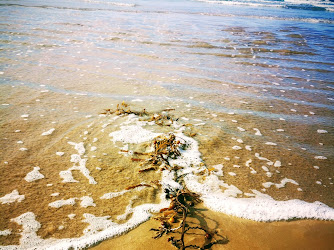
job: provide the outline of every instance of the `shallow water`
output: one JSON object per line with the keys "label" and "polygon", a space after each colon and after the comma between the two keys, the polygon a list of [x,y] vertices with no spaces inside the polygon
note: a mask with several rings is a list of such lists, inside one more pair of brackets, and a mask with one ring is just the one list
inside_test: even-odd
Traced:
{"label": "shallow water", "polygon": [[[104,194],[124,191],[127,186],[167,179],[165,171],[138,173],[140,163],[132,161],[130,155],[120,154],[120,148],[126,144],[114,141],[110,133],[122,130],[122,126],[138,125],[136,118],[98,115],[105,109],[115,109],[118,103],[127,102],[132,110],[140,111],[144,108],[152,114],[167,108],[175,109],[167,113],[177,121],[174,127],[165,127],[149,124],[139,124],[152,133],[180,133],[194,148],[198,143],[198,152],[202,155],[190,159],[197,172],[187,181],[189,188],[198,189],[196,182],[207,185],[208,190],[217,189],[205,182],[214,177],[220,193],[230,207],[215,206],[214,196],[202,193],[206,206],[225,213],[256,220],[276,220],[294,218],[333,219],[333,145],[334,13],[330,2],[325,1],[326,12],[309,1],[307,7],[292,1],[287,3],[255,1],[233,1],[233,6],[224,1],[131,1],[125,2],[109,1],[1,1],[0,37],[1,41],[0,124],[1,151],[0,156],[1,179],[0,192],[1,205],[0,242],[4,245],[50,244],[54,238],[62,239],[93,235],[89,240],[74,240],[69,243],[56,242],[65,246],[83,246],[130,229],[141,222],[133,209],[145,204],[157,204],[149,209],[155,210],[162,206],[161,187],[138,189],[110,199],[100,199]],[[276,215],[258,210],[252,205],[252,201],[261,201],[263,206],[273,205],[272,198],[277,201],[288,201],[292,203],[274,203],[279,207],[294,204]],[[32,243],[22,240],[28,231],[19,231],[23,213],[29,217],[28,223],[36,224]],[[149,150],[150,136],[146,133],[147,142],[129,143],[130,150]],[[25,177],[38,166],[43,178],[28,182]],[[62,199],[73,203],[56,208],[49,204]],[[71,170],[74,182],[63,182],[74,164],[77,168]],[[233,208],[234,204],[244,206],[251,214]],[[19,191],[10,202],[6,202],[9,194],[15,190]],[[126,225],[125,229],[115,226],[113,222]],[[179,131],[181,124],[186,125],[184,131]],[[85,149],[80,153],[79,142]],[[293,199],[309,202],[300,204]],[[116,231],[105,230],[107,225]],[[79,158],[70,157],[76,154]]]}

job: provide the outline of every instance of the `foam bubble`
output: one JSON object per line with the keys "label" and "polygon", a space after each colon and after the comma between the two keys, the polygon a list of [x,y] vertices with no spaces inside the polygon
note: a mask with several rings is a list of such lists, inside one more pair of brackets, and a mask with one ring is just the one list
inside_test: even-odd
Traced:
{"label": "foam bubble", "polygon": [[20,202],[25,199],[25,196],[24,195],[20,195],[18,191],[17,190],[13,190],[11,193],[7,194],[4,196],[0,198],[0,202],[3,204],[7,204],[15,202]]}
{"label": "foam bubble", "polygon": [[82,197],[80,199],[81,201],[80,206],[86,208],[90,206],[91,206],[95,207],[96,205],[91,197],[87,196]]}
{"label": "foam bubble", "polygon": [[7,236],[11,234],[11,230],[7,229],[5,230],[0,230],[0,236]]}
{"label": "foam bubble", "polygon": [[83,155],[85,153],[85,149],[84,144],[83,142],[77,143],[71,142],[69,142],[67,143],[73,146],[74,146],[75,150],[77,150],[79,154],[79,155]]}
{"label": "foam bubble", "polygon": [[115,192],[105,193],[102,197],[101,195],[100,199],[112,199],[112,198],[120,196],[126,193],[127,192],[129,192],[129,190],[124,190],[120,192]]}
{"label": "foam bubble", "polygon": [[276,146],[278,144],[271,142],[267,142],[264,144],[269,145]]}
{"label": "foam bubble", "polygon": [[325,160],[328,158],[324,156],[315,156],[314,158],[316,159]]}
{"label": "foam bubble", "polygon": [[78,198],[70,198],[66,200],[63,199],[59,200],[49,203],[49,206],[55,208],[59,208],[66,205],[72,205],[72,207],[75,203],[75,200]]}
{"label": "foam bubble", "polygon": [[281,167],[281,162],[279,161],[275,161],[274,166],[275,167]]}
{"label": "foam bubble", "polygon": [[259,129],[255,128],[252,129],[256,131],[255,135],[260,136],[262,136],[262,134]]}
{"label": "foam bubble", "polygon": [[149,141],[158,136],[162,134],[160,133],[154,133],[150,131],[145,129],[138,125],[132,125],[128,126],[121,126],[121,130],[110,133],[109,136],[112,137],[114,142],[120,141],[124,143],[136,143],[136,144],[144,142]]}
{"label": "foam bubble", "polygon": [[241,127],[237,127],[238,130],[242,132],[247,131],[245,129]]}
{"label": "foam bubble", "polygon": [[[207,177],[204,181],[200,182],[198,176],[189,174],[185,177],[186,185],[191,191],[201,194],[201,198],[206,206],[211,209],[218,212],[222,212],[226,214],[257,221],[268,221],[287,220],[293,218],[305,218],[331,220],[334,220],[334,210],[321,202],[308,203],[300,200],[276,201],[268,195],[259,192],[255,190],[251,190],[257,195],[253,198],[238,198],[232,197],[221,192],[220,187],[222,185],[221,181],[214,178]],[[284,184],[288,180],[282,180]]]}
{"label": "foam bubble", "polygon": [[40,168],[41,167],[34,167],[34,169],[30,172],[28,173],[24,179],[28,182],[31,182],[44,178],[44,175],[39,172]]}
{"label": "foam bubble", "polygon": [[262,169],[267,172],[269,172],[269,171],[268,167],[264,166],[262,166]]}
{"label": "foam bubble", "polygon": [[10,220],[20,225],[22,225],[22,229],[20,241],[20,247],[23,249],[34,248],[43,241],[37,234],[37,232],[41,226],[41,225],[35,218],[35,214],[31,212],[28,212]]}
{"label": "foam bubble", "polygon": [[44,136],[51,135],[55,130],[55,128],[51,128],[51,129],[47,131],[42,133],[41,135]]}
{"label": "foam bubble", "polygon": [[85,152],[85,148],[83,142],[77,143],[71,142],[67,142],[71,145],[73,145],[76,150],[77,150],[78,154],[72,154],[71,156],[71,160],[74,164],[72,167],[64,171],[62,171],[58,174],[63,178],[63,182],[79,182],[73,178],[71,170],[78,170],[88,179],[90,184],[98,184],[92,176],[90,176],[90,172],[86,167],[86,163],[87,159],[82,159],[81,157]]}
{"label": "foam bubble", "polygon": [[64,180],[61,182],[66,183],[72,183],[77,182],[79,181],[75,180],[73,176],[71,171],[69,170],[64,170],[66,171],[61,171],[59,174],[59,176]]}
{"label": "foam bubble", "polygon": [[69,214],[68,216],[71,220],[75,218],[74,217],[77,215],[75,214]]}
{"label": "foam bubble", "polygon": [[319,130],[318,128],[317,133],[323,134],[324,133],[328,133],[328,131],[320,129]]}

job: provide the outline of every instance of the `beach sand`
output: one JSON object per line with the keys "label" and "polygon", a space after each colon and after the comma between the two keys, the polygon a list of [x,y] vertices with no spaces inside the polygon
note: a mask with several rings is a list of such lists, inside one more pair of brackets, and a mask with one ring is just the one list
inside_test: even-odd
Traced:
{"label": "beach sand", "polygon": [[[198,212],[191,218],[186,219],[190,225],[200,225],[216,231],[215,240],[223,239],[224,236],[229,240],[225,243],[213,245],[211,249],[332,249],[334,242],[334,221],[301,220],[273,222],[257,222],[210,211],[201,205],[197,207]],[[176,249],[166,240],[172,235],[165,235],[157,239],[153,239],[154,232],[149,229],[159,227],[159,222],[153,219],[148,220],[137,228],[124,235],[104,241],[90,249],[96,250],[119,249],[125,250],[129,249],[133,250],[154,249]],[[204,242],[204,233],[198,230],[194,232],[189,231],[185,237],[185,244],[197,244],[202,247]]]}

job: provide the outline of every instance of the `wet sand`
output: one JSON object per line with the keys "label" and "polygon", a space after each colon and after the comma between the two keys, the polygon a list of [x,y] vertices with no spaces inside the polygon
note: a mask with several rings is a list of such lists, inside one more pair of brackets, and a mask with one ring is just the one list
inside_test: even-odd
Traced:
{"label": "wet sand", "polygon": [[[282,249],[332,249],[334,242],[334,222],[328,221],[306,220],[301,220],[277,222],[257,222],[213,212],[202,206],[198,206],[198,213],[188,220],[193,225],[200,225],[217,231],[214,240],[219,240],[226,236],[229,242],[213,245],[211,249]],[[125,250],[164,249],[176,249],[167,240],[170,235],[165,235],[158,239],[153,239],[154,233],[149,229],[158,227],[159,222],[153,219],[151,219],[130,232],[126,234],[103,242],[91,248],[95,250],[120,249]],[[204,234],[201,232],[190,232],[185,237],[185,244],[196,244],[203,247]]]}

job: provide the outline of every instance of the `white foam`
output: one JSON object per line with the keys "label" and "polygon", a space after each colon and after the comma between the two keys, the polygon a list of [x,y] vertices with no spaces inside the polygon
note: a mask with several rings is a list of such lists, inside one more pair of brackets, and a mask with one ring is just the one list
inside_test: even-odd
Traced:
{"label": "white foam", "polygon": [[154,133],[150,131],[145,129],[138,125],[132,125],[128,126],[121,126],[121,130],[113,132],[108,135],[112,137],[114,142],[120,141],[124,143],[136,143],[136,144],[149,141],[158,136],[162,134],[160,133]]}
{"label": "white foam", "polygon": [[275,167],[281,167],[281,162],[279,161],[275,161],[274,166]]}
{"label": "white foam", "polygon": [[95,207],[96,205],[93,200],[94,199],[88,196],[85,196],[80,198],[81,201],[80,206],[86,208],[90,206],[91,206]]}
{"label": "white foam", "polygon": [[24,114],[20,116],[23,118],[28,118],[29,116],[29,114]]}
{"label": "white foam", "polygon": [[26,175],[24,179],[28,182],[31,182],[44,178],[44,175],[39,172],[40,168],[41,167],[34,167],[34,169]]}
{"label": "white foam", "polygon": [[197,141],[196,142],[193,138],[185,136],[181,133],[176,133],[175,135],[177,140],[182,142],[186,145],[185,149],[180,149],[181,156],[180,156],[176,159],[172,159],[168,162],[173,165],[176,165],[184,167],[187,167],[191,165],[194,166],[198,166],[202,164],[201,154],[200,154]]}
{"label": "white foam", "polygon": [[316,159],[325,160],[328,158],[324,156],[315,156],[314,158]]}
{"label": "white foam", "polygon": [[334,209],[327,206],[320,202],[309,203],[301,200],[276,201],[267,195],[257,192],[255,198],[234,198],[221,192],[219,186],[221,185],[221,181],[210,178],[206,178],[204,182],[200,183],[198,176],[189,174],[185,177],[186,185],[190,190],[199,194],[207,207],[215,211],[222,212],[226,214],[257,221],[266,221],[287,220],[293,218],[306,218],[315,219],[334,220]]}
{"label": "white foam", "polygon": [[270,160],[264,157],[261,157],[259,153],[255,153],[255,158],[256,156],[259,160],[263,160],[265,161],[272,162]]}
{"label": "white foam", "polygon": [[55,130],[55,128],[51,128],[51,129],[47,131],[42,133],[41,135],[44,136],[51,135]]}
{"label": "white foam", "polygon": [[236,145],[237,146],[233,146],[232,149],[237,150],[241,150],[242,148],[241,147]]}
{"label": "white foam", "polygon": [[79,181],[75,180],[73,176],[71,171],[69,170],[64,170],[66,171],[61,171],[59,174],[59,176],[64,180],[61,182],[66,183],[72,183],[77,182]]}
{"label": "white foam", "polygon": [[75,218],[74,217],[77,215],[75,214],[69,214],[68,216],[71,220]]}
{"label": "white foam", "polygon": [[238,130],[242,132],[247,131],[245,129],[241,127],[237,127]]}
{"label": "white foam", "polygon": [[264,166],[262,166],[262,169],[267,172],[269,171],[268,167]]}
{"label": "white foam", "polygon": [[118,216],[117,215],[117,220],[126,220],[127,216],[131,214],[132,212],[133,214],[133,207],[132,209],[133,201],[139,197],[136,196],[132,198],[126,208],[124,214],[122,214]]}
{"label": "white foam", "polygon": [[237,142],[242,143],[243,143],[243,140],[241,139],[237,139]]}
{"label": "white foam", "polygon": [[20,225],[22,225],[22,229],[20,241],[20,247],[21,249],[25,249],[34,248],[43,241],[37,234],[37,232],[41,226],[41,225],[35,218],[35,214],[31,212],[28,212],[10,220]]}
{"label": "white foam", "polygon": [[286,186],[285,185],[288,183],[291,183],[295,185],[299,185],[296,181],[291,179],[285,178],[283,179],[282,179],[280,184],[276,184],[274,185],[278,188],[282,188]]}
{"label": "white foam", "polygon": [[98,217],[93,215],[93,214],[86,213],[82,215],[86,218],[82,221],[90,224],[84,229],[84,233],[87,237],[89,235],[93,235],[101,231],[105,230],[109,227],[117,226],[118,225],[110,220],[109,221],[110,216],[106,216]]}
{"label": "white foam", "polygon": [[223,165],[221,164],[217,164],[219,165],[214,165],[213,167],[215,170],[215,174],[218,176],[223,176]]}
{"label": "white foam", "polygon": [[268,182],[261,184],[265,187],[268,188],[273,185],[275,185],[277,189],[279,189],[285,187],[285,186],[287,183],[291,183],[295,185],[299,185],[296,181],[291,179],[285,178],[281,180],[281,182],[276,184],[272,182]]}
{"label": "white foam", "polygon": [[[190,137],[183,135],[181,131],[175,133],[176,139],[185,144],[184,148],[180,150],[181,156],[176,159],[170,159],[171,166],[178,165],[184,168],[177,172],[164,170],[162,173],[161,183],[164,188],[167,187],[178,189],[183,187],[175,181],[176,175],[183,176],[186,187],[190,190],[199,194],[207,207],[213,210],[240,217],[255,220],[262,221],[285,220],[293,218],[310,218],[334,220],[334,209],[331,208],[319,202],[309,203],[300,200],[282,201],[276,201],[268,195],[252,189],[253,194],[244,194],[253,198],[236,198],[244,193],[234,185],[230,185],[219,179],[223,174],[223,166],[221,164],[214,166],[218,171],[207,171],[207,169],[203,164],[199,150],[197,141]],[[29,223],[36,223],[33,227],[32,234],[33,247],[40,249],[55,249],[84,248],[102,240],[125,233],[145,221],[150,217],[152,212],[158,212],[162,207],[167,207],[170,203],[164,198],[165,194],[161,191],[160,204],[146,204],[137,206],[133,208],[131,201],[123,215],[118,218],[123,219],[132,212],[132,216],[128,221],[122,224],[114,223],[109,216],[98,217],[92,214],[84,214],[84,222],[89,224],[84,230],[84,236],[78,238],[64,239],[54,239],[42,240],[35,234],[40,226],[31,212],[28,218]],[[148,141],[154,138],[158,134],[142,128],[135,131],[143,132],[140,136],[147,136],[150,138],[141,138],[128,142],[128,135],[115,134],[117,139],[124,139],[124,143],[136,143]],[[71,160],[75,166],[80,165],[85,152],[84,143],[69,143],[74,146],[78,153],[71,156]],[[50,203],[49,206],[57,208],[66,205],[74,205],[77,198],[71,198],[67,200],[60,200]],[[124,194],[130,190],[123,190],[123,191],[104,194],[100,199],[110,199]],[[284,178],[281,182],[275,185],[284,185],[289,182],[294,184],[293,180]],[[121,130],[115,132],[127,132],[130,126],[122,126]],[[258,153],[254,154],[261,160],[271,161],[262,157],[262,159]],[[250,168],[251,159],[246,162],[246,166]],[[137,128],[145,124],[135,124]],[[67,174],[72,176],[70,169]],[[197,173],[206,173],[204,176]]]}
{"label": "white foam", "polygon": [[62,152],[56,152],[56,155],[61,156],[62,156],[66,153]]}
{"label": "white foam", "polygon": [[18,191],[17,190],[13,190],[11,193],[7,194],[4,196],[0,198],[0,202],[3,204],[7,204],[15,202],[20,202],[25,199],[25,196],[24,195],[20,195]]}
{"label": "white foam", "polygon": [[252,162],[252,159],[248,159],[250,160],[247,160],[245,164],[247,166],[245,167],[250,167],[250,163]]}
{"label": "white foam", "polygon": [[9,229],[5,229],[7,230],[0,230],[0,236],[7,236],[11,234],[11,230]]}
{"label": "white foam", "polygon": [[72,154],[71,156],[71,160],[74,164],[72,167],[66,170],[59,173],[60,177],[63,178],[63,182],[79,182],[73,178],[71,170],[79,170],[88,180],[90,184],[98,184],[92,176],[90,176],[90,172],[86,167],[86,163],[87,159],[82,159],[81,157],[85,152],[84,142],[77,143],[71,142],[67,142],[71,145],[77,150],[78,154]]}
{"label": "white foam", "polygon": [[272,182],[266,182],[262,184],[265,188],[268,188],[272,186],[272,185],[276,185]]}
{"label": "white foam", "polygon": [[79,155],[83,155],[85,153],[85,149],[84,144],[83,142],[77,143],[71,142],[69,142],[67,143],[73,146],[74,146],[75,150],[77,150],[79,154]]}
{"label": "white foam", "polygon": [[267,142],[264,144],[269,145],[276,146],[278,144],[271,142]]}
{"label": "white foam", "polygon": [[318,128],[317,133],[323,134],[324,133],[328,133],[328,131],[320,129],[319,130]]}
{"label": "white foam", "polygon": [[74,201],[78,198],[70,198],[66,200],[63,199],[59,200],[49,203],[49,206],[55,208],[59,208],[66,205],[71,205],[73,206],[76,202]]}
{"label": "white foam", "polygon": [[256,131],[255,135],[260,136],[262,136],[262,134],[259,129],[255,128],[252,129]]}
{"label": "white foam", "polygon": [[120,192],[115,192],[105,193],[102,197],[101,195],[100,199],[111,199],[122,195],[126,193],[127,192],[129,192],[129,190],[124,190]]}

